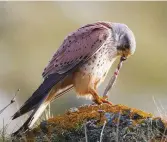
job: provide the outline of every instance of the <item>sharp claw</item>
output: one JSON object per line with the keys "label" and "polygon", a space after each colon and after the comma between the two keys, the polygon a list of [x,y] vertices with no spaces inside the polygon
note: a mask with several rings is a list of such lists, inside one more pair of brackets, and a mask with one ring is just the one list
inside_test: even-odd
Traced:
{"label": "sharp claw", "polygon": [[94,104],[95,103],[99,105],[103,104],[104,103],[111,105],[113,104],[109,101],[108,102],[108,97],[104,97],[102,98],[97,99],[99,100],[94,100]]}
{"label": "sharp claw", "polygon": [[109,101],[103,98],[101,100],[102,102],[107,104],[111,105],[113,104]]}
{"label": "sharp claw", "polygon": [[103,103],[103,102],[100,97],[98,100],[94,100],[94,103],[99,105]]}
{"label": "sharp claw", "polygon": [[107,100],[108,100],[108,96],[103,96],[102,99]]}

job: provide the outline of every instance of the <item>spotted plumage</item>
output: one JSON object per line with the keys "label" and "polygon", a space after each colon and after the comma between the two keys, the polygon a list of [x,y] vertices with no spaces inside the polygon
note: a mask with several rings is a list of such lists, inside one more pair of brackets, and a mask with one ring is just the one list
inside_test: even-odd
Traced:
{"label": "spotted plumage", "polygon": [[118,56],[123,56],[127,58],[130,55],[134,53],[136,44],[134,36],[132,32],[125,24],[106,22],[99,22],[90,24],[83,26],[77,30],[68,35],[64,40],[61,46],[56,52],[42,74],[44,79],[43,83],[40,86],[33,94],[23,105],[18,112],[14,113],[13,120],[31,110],[33,111],[29,118],[23,125],[19,130],[14,133],[16,136],[20,131],[24,131],[32,127],[35,122],[50,102],[63,94],[73,88],[75,89],[77,94],[81,96],[91,96],[92,100],[98,104],[104,103],[111,103],[100,97],[97,92],[97,88],[100,84],[105,78],[112,64]]}

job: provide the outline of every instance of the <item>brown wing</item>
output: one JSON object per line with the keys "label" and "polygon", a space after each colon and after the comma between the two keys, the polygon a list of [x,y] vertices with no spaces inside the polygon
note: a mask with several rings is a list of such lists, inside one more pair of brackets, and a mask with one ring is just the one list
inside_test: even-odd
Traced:
{"label": "brown wing", "polygon": [[111,26],[107,23],[103,22],[97,22],[99,23],[91,24],[87,25],[80,28],[76,31],[67,36],[62,44],[56,53],[55,53],[47,67],[45,69],[43,73],[43,76],[44,78],[51,74],[56,73],[62,74],[68,71],[77,65],[82,61],[85,61],[89,59],[105,42],[110,35]]}
{"label": "brown wing", "polygon": [[108,24],[104,23],[95,23],[97,24],[87,25],[81,28],[67,37],[57,52],[56,52],[51,61],[46,68],[43,74],[44,78],[45,78],[43,83],[40,86],[33,94],[14,115],[12,119],[14,119],[20,116],[33,109],[35,110],[33,112],[28,119],[19,130],[14,133],[14,135],[17,135],[20,131],[28,129],[35,116],[36,113],[43,102],[44,102],[48,95],[48,93],[54,85],[66,77],[68,74],[73,72],[80,65],[86,61],[94,54],[95,54],[98,49],[104,44],[106,40],[110,35],[110,28]]}

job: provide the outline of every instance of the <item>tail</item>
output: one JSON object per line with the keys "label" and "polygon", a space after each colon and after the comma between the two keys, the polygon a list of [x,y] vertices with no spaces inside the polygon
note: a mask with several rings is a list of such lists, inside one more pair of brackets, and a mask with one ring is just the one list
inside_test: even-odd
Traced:
{"label": "tail", "polygon": [[47,103],[45,103],[40,105],[36,108],[34,109],[32,113],[26,121],[17,131],[12,134],[12,136],[19,136],[19,134],[20,134],[27,131],[27,130],[31,128],[43,112],[46,108],[48,106],[49,102]]}
{"label": "tail", "polygon": [[[34,110],[30,116],[27,120],[17,131],[12,134],[14,136],[18,136],[18,134],[22,134],[21,133],[26,131],[31,128],[40,116],[42,113],[46,108],[49,104],[49,102],[44,102],[46,103],[43,103],[36,108]],[[58,98],[63,95],[69,91],[74,87],[72,86],[70,86],[55,96],[52,101]]]}
{"label": "tail", "polygon": [[57,74],[52,74],[48,76],[40,86],[32,95],[23,105],[17,112],[13,115],[12,120],[17,118],[26,113],[32,110],[33,110],[32,114],[30,116],[20,129],[14,133],[13,134],[13,135],[17,135],[18,133],[23,132],[29,129],[35,123],[38,118],[42,113],[50,102],[45,102],[46,99],[49,93],[49,92],[52,88],[54,86],[58,83],[63,79],[67,76],[62,74],[62,75],[55,73]]}

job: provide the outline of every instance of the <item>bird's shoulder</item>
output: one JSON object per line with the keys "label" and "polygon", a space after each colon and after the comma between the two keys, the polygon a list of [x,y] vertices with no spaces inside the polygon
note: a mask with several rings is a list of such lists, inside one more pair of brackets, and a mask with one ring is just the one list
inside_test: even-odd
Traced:
{"label": "bird's shoulder", "polygon": [[106,40],[109,36],[110,38],[111,33],[110,28],[111,30],[111,24],[106,22],[99,22],[92,24],[88,24],[83,26],[75,31],[66,36],[63,42],[60,47],[53,56],[49,63],[44,70],[43,75],[43,77],[49,76],[48,75],[56,72],[58,73],[62,73],[66,72],[75,66],[82,61],[87,59],[95,52],[96,52]]}

